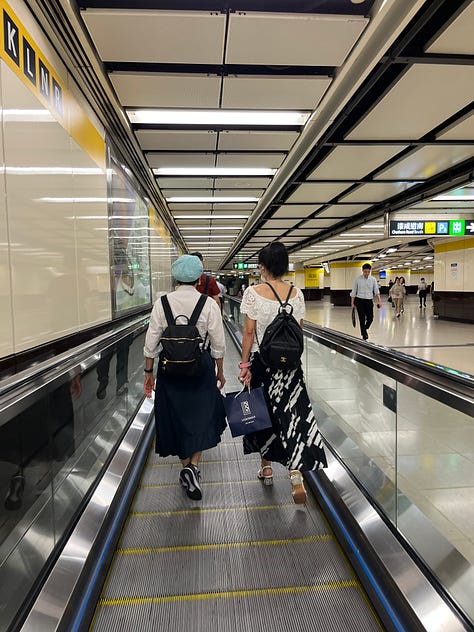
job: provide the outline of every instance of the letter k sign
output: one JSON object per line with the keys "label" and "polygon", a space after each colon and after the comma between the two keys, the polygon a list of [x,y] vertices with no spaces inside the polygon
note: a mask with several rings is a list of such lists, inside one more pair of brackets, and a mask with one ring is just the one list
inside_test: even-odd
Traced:
{"label": "letter k sign", "polygon": [[18,28],[8,15],[4,9],[3,13],[4,31],[4,50],[9,56],[18,66],[20,65],[19,52],[19,35]]}

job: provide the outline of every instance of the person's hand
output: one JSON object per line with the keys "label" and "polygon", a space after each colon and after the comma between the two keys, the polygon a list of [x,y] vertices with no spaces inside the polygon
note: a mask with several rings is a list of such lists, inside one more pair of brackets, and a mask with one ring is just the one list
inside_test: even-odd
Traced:
{"label": "person's hand", "polygon": [[240,381],[247,387],[249,386],[251,381],[252,375],[249,368],[245,367],[246,368],[241,368],[238,377],[239,381]]}
{"label": "person's hand", "polygon": [[144,389],[144,393],[147,398],[151,398],[153,390],[154,390],[154,384],[155,382],[154,377],[152,373],[147,373],[146,375],[145,373]]}
{"label": "person's hand", "polygon": [[226,380],[223,373],[218,371],[216,375],[216,382],[219,389],[220,390],[223,388],[226,382]]}
{"label": "person's hand", "polygon": [[382,306],[381,300],[378,300],[377,305],[378,308],[381,308]]}

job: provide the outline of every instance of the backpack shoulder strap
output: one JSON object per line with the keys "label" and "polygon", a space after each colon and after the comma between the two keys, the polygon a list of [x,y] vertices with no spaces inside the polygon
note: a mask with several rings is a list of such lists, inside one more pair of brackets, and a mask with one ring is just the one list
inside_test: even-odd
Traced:
{"label": "backpack shoulder strap", "polygon": [[294,287],[290,285],[289,291],[286,298],[284,302],[282,302],[275,290],[268,282],[265,282],[270,288],[280,304],[281,308],[288,304],[293,288]]}
{"label": "backpack shoulder strap", "polygon": [[208,287],[209,289],[210,278],[208,274],[206,274],[206,278],[204,287],[203,292],[204,295],[207,295]]}
{"label": "backpack shoulder strap", "polygon": [[196,325],[197,321],[206,301],[208,297],[204,294],[202,294],[199,299],[189,319],[189,324],[194,325]]}
{"label": "backpack shoulder strap", "polygon": [[166,295],[161,296],[161,300],[164,312],[167,322],[167,324],[171,326],[175,323],[175,320],[173,315],[171,309],[168,299]]}
{"label": "backpack shoulder strap", "polygon": [[277,299],[281,307],[283,304],[275,290],[272,286],[272,285],[267,282],[265,282],[271,289],[273,293]]}

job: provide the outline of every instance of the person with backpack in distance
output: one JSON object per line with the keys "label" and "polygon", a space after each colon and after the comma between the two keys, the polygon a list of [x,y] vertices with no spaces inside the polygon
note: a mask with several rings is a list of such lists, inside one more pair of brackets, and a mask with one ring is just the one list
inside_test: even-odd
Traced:
{"label": "person with backpack in distance", "polygon": [[[183,464],[178,480],[188,497],[194,500],[202,500],[199,464],[202,451],[214,447],[220,442],[222,433],[226,427],[225,410],[220,392],[226,381],[223,372],[223,360],[225,352],[225,342],[223,324],[220,310],[215,301],[197,291],[196,286],[203,270],[201,261],[195,256],[183,255],[172,264],[171,271],[178,285],[175,291],[163,296],[155,302],[151,315],[144,348],[145,362],[145,374],[144,391],[146,397],[150,397],[155,386],[155,406],[156,452],[163,457],[177,455]],[[155,384],[153,366],[156,357],[158,364]]]}
{"label": "person with backpack in distance", "polygon": [[305,313],[304,297],[301,290],[282,280],[282,276],[287,272],[289,260],[285,245],[274,241],[260,251],[258,261],[262,283],[245,289],[240,309],[245,318],[243,333],[239,380],[250,387],[263,386],[272,423],[272,428],[245,435],[243,439],[244,454],[260,452],[261,465],[256,476],[266,485],[273,485],[272,462],[278,462],[288,468],[294,503],[306,503],[306,491],[303,484],[302,472],[328,466],[322,442],[304,381],[301,359],[303,348],[302,324]]}

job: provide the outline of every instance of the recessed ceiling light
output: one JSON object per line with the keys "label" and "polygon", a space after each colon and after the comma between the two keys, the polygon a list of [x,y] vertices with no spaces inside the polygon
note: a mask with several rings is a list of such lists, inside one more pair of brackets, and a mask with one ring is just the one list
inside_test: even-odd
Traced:
{"label": "recessed ceiling light", "polygon": [[213,214],[205,214],[207,215],[199,214],[173,214],[174,219],[214,219],[212,220],[219,219],[249,219],[249,214],[243,215],[235,215]]}
{"label": "recessed ceiling light", "polygon": [[132,124],[179,125],[200,125],[219,126],[223,125],[262,126],[304,126],[311,112],[293,111],[238,110],[213,109],[215,110],[155,109],[133,110],[126,110]]}
{"label": "recessed ceiling light", "polygon": [[204,197],[198,197],[194,196],[190,197],[172,197],[166,198],[166,201],[172,203],[187,203],[191,202],[214,203],[253,202],[258,202],[260,198],[247,196],[248,197],[216,197],[212,196]]}
{"label": "recessed ceiling light", "polygon": [[474,201],[474,196],[472,195],[464,195],[460,193],[456,195],[441,195],[436,197],[431,200],[434,201],[456,201],[460,202],[469,201]]}
{"label": "recessed ceiling light", "polygon": [[181,226],[180,229],[182,231],[196,231],[223,230],[227,230],[240,231],[242,227],[230,226],[204,226],[200,227],[190,226]]}

